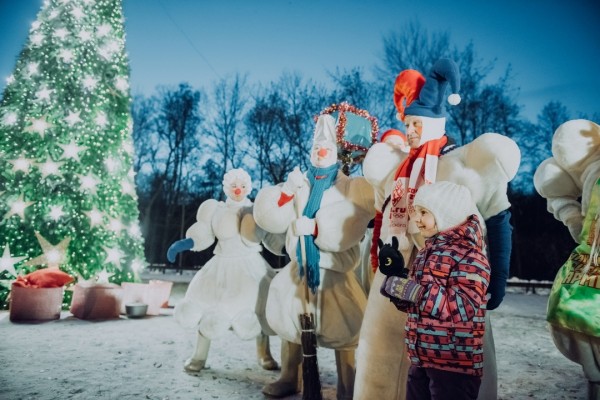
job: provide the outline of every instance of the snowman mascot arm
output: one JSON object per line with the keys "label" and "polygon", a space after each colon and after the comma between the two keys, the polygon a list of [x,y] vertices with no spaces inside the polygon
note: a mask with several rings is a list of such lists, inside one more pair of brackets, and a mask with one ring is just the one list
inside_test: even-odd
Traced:
{"label": "snowman mascot arm", "polygon": [[167,258],[170,262],[174,262],[177,256],[180,252],[188,250],[197,251],[201,251],[209,247],[213,244],[216,238],[212,230],[211,223],[212,218],[219,204],[218,200],[210,199],[201,204],[197,212],[196,221],[186,232],[186,238],[174,242],[169,248],[167,252]]}

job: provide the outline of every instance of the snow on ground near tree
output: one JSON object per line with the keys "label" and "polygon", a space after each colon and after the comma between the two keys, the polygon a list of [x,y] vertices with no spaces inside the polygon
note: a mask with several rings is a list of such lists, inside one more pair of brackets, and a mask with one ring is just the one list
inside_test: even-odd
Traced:
{"label": "snow on ground near tree", "polygon": [[[174,321],[171,309],[164,309],[163,315],[134,319],[122,318],[108,321],[89,321],[77,319],[65,311],[59,320],[36,324],[16,324],[9,321],[8,312],[0,312],[0,398],[8,400],[31,399],[39,400],[70,399],[136,400],[141,399],[161,400],[262,399],[261,386],[277,379],[279,372],[262,370],[256,363],[254,341],[241,341],[231,333],[213,342],[208,359],[209,368],[196,377],[182,371],[183,362],[192,352],[194,333],[183,331]],[[525,293],[508,293],[500,308],[492,312],[492,322],[497,352],[499,376],[499,399],[586,399],[586,384],[580,365],[567,360],[554,346],[544,320],[547,295]],[[332,350],[320,348],[317,352],[324,400],[335,399],[335,360]],[[186,283],[175,283],[169,304],[175,305],[185,291]],[[271,347],[274,357],[279,361],[280,341],[274,336]],[[285,399],[296,400],[303,398],[299,394]]]}

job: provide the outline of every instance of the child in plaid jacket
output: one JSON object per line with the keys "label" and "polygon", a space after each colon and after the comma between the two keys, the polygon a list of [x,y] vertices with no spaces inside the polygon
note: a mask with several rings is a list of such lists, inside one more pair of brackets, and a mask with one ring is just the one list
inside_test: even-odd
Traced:
{"label": "child in plaid jacket", "polygon": [[483,368],[483,337],[485,329],[486,293],[490,275],[490,266],[486,255],[480,217],[466,187],[449,182],[438,182],[420,187],[414,199],[415,221],[422,235],[426,238],[425,245],[416,256],[409,276],[388,276],[380,291],[408,314],[405,339],[411,363],[407,387],[407,399],[436,399],[441,398],[464,399],[477,399]]}

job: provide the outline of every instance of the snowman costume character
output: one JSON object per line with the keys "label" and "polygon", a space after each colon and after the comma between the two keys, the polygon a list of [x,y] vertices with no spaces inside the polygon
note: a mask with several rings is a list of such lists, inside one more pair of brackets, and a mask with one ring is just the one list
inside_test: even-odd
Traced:
{"label": "snowman costume character", "polygon": [[[414,129],[407,127],[406,137],[389,130],[384,142],[373,145],[369,150],[363,163],[364,176],[374,187],[377,211],[374,238],[389,244],[396,237],[406,266],[411,265],[417,250],[425,244],[410,216],[414,196],[421,185],[441,181],[449,181],[468,187],[486,226],[490,240],[495,230],[496,239],[487,247],[493,276],[487,291],[492,294],[487,304],[497,307],[502,300],[509,271],[511,229],[507,185],[515,177],[520,161],[520,150],[514,141],[497,133],[486,133],[460,148],[449,144],[445,132],[445,118],[442,112],[445,89],[450,85],[453,93],[447,100],[453,105],[461,101],[457,94],[460,84],[457,65],[451,60],[443,59],[436,62],[427,80],[416,70],[401,71],[396,80],[394,98],[401,122],[413,121],[416,116],[421,124],[420,141],[414,143]],[[383,399],[397,400],[406,398],[406,381],[410,362],[404,345],[406,314],[401,312],[385,297],[379,293],[386,276],[377,268],[372,282],[356,354],[357,364],[354,399],[359,400]],[[496,363],[491,325],[487,320],[484,341],[485,365],[478,399],[497,399]],[[372,260],[377,261],[376,247],[372,247]]]}
{"label": "snowman costume character", "polygon": [[227,197],[225,202],[211,199],[202,203],[197,212],[197,221],[186,231],[186,238],[172,244],[167,253],[168,261],[173,262],[178,253],[185,250],[202,251],[218,240],[213,256],[195,275],[189,285],[184,298],[174,309],[174,318],[185,328],[194,328],[198,332],[196,345],[193,354],[184,364],[184,370],[189,373],[197,373],[205,367],[211,340],[223,336],[230,328],[242,341],[256,338],[258,363],[266,370],[278,369],[278,365],[270,354],[268,335],[275,335],[266,322],[265,309],[267,290],[275,272],[260,254],[261,249],[260,242],[267,243],[267,236],[264,231],[256,226],[252,216],[252,202],[246,197],[252,190],[250,175],[242,169],[233,169],[224,174],[223,189]]}
{"label": "snowman costume character", "polygon": [[[534,174],[534,185],[539,194],[547,200],[548,211],[558,220],[564,223],[576,243],[581,243],[575,251],[579,249],[590,256],[589,248],[594,248],[593,243],[597,239],[598,229],[594,220],[599,212],[597,202],[600,173],[600,125],[588,120],[579,119],[567,121],[557,128],[552,139],[552,156],[541,163]],[[565,321],[556,320],[552,322],[549,318],[549,329],[556,346],[565,357],[581,365],[588,382],[588,399],[600,400],[600,337],[581,332],[574,319]],[[597,316],[600,311],[600,304],[589,299],[586,309],[577,309],[579,315]],[[549,303],[548,312],[563,306]],[[594,270],[598,268],[594,257],[590,257]],[[550,301],[563,301],[553,299],[552,292]],[[591,221],[584,225],[586,219]]]}
{"label": "snowman costume character", "polygon": [[[302,360],[300,315],[304,313],[305,299],[304,280],[308,277],[310,307],[315,316],[315,331],[318,345],[335,350],[338,378],[337,399],[352,399],[354,378],[354,353],[366,303],[366,296],[357,279],[354,271],[360,263],[361,257],[359,244],[374,213],[373,190],[363,177],[348,177],[341,172],[337,164],[337,150],[335,121],[331,115],[322,115],[317,119],[311,155],[311,167],[305,175],[296,167],[283,184],[262,188],[255,201],[254,216],[257,224],[268,232],[286,234],[286,250],[291,260],[272,281],[267,300],[267,318],[269,324],[282,340],[282,371],[278,380],[263,387],[263,393],[272,397],[282,397],[298,392],[300,383],[299,376]],[[306,240],[306,259],[302,261],[299,240]]]}

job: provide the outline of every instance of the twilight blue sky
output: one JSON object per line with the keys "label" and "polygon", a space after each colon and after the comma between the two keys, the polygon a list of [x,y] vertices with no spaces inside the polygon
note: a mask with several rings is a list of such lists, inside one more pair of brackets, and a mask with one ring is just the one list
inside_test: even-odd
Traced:
{"label": "twilight blue sky", "polygon": [[[516,75],[513,85],[520,88],[519,103],[524,106],[524,115],[533,121],[544,104],[552,100],[559,100],[573,112],[600,112],[600,3],[596,0],[426,0],[412,1],[400,0],[380,1],[348,0],[341,2],[305,0],[124,0],[128,51],[131,65],[131,86],[134,93],[152,94],[157,85],[173,85],[186,81],[198,88],[208,88],[219,78],[231,76],[235,72],[248,73],[251,81],[268,82],[279,78],[283,71],[296,71],[307,77],[327,84],[327,71],[363,66],[368,73],[382,53],[383,36],[417,19],[430,33],[441,30],[450,32],[453,43],[462,47],[471,39],[479,56],[488,62],[497,57],[496,72],[501,73],[510,62]],[[5,78],[11,74],[17,57],[27,38],[29,28],[41,6],[43,0],[0,0],[0,91],[5,87]]]}

